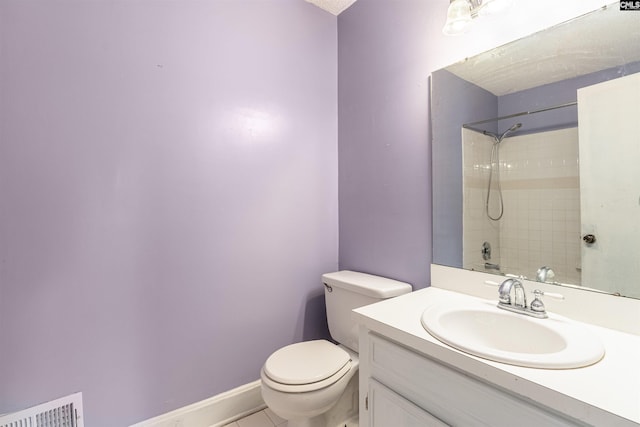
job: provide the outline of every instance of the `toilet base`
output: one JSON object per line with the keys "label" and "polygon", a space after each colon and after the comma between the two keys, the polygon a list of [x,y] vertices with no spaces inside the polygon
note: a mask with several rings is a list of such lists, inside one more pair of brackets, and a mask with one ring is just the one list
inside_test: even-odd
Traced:
{"label": "toilet base", "polygon": [[359,427],[359,419],[357,415],[346,420],[347,421],[342,421],[336,424],[331,424],[324,415],[315,417],[312,419],[290,420],[282,426],[287,427]]}
{"label": "toilet base", "polygon": [[324,414],[315,417],[302,419],[292,420],[288,420],[286,426],[289,427],[327,427],[326,420]]}
{"label": "toilet base", "polygon": [[[358,427],[358,381],[359,373],[357,369],[348,382],[338,399],[329,407],[322,412],[308,413],[313,417],[303,418],[299,418],[294,416],[288,419],[287,427]],[[272,391],[263,385],[262,395],[268,406],[269,404]],[[279,411],[280,408],[271,407],[272,411],[281,418],[287,419],[287,414]]]}
{"label": "toilet base", "polygon": [[358,372],[350,380],[338,402],[326,412],[310,418],[290,419],[286,425],[288,427],[358,427]]}

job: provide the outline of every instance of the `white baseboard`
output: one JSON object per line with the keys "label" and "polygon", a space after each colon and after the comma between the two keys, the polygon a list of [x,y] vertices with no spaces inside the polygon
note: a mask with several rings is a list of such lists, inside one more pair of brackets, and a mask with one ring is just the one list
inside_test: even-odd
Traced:
{"label": "white baseboard", "polygon": [[239,387],[204,400],[136,424],[129,427],[221,427],[245,416],[261,410],[266,407],[260,392],[260,380]]}

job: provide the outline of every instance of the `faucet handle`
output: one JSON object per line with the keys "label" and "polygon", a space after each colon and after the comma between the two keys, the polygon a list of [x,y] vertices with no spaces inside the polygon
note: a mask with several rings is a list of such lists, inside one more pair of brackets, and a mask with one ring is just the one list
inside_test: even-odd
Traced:
{"label": "faucet handle", "polygon": [[533,291],[534,296],[534,300],[531,302],[530,306],[530,310],[537,313],[544,313],[544,314],[546,318],[546,309],[544,304],[540,297],[545,294],[544,293],[544,292],[540,290],[537,289]]}
{"label": "faucet handle", "polygon": [[530,303],[530,310],[534,312],[542,314],[546,317],[546,309],[544,304],[542,300],[541,301],[541,296],[547,296],[555,299],[564,300],[564,296],[561,294],[548,292],[544,292],[538,289],[533,291],[534,296],[534,300]]}
{"label": "faucet handle", "polygon": [[557,300],[563,300],[565,299],[564,295],[557,293],[548,292],[544,292],[540,290],[533,290],[534,296],[544,296],[556,299]]}

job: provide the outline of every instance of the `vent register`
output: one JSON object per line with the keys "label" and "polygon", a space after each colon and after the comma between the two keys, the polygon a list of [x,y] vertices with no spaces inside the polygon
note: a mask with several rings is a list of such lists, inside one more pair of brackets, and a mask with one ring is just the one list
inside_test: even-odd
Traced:
{"label": "vent register", "polygon": [[71,395],[35,406],[18,412],[4,415],[0,415],[0,427],[84,427],[83,421],[82,402],[82,393],[76,393]]}

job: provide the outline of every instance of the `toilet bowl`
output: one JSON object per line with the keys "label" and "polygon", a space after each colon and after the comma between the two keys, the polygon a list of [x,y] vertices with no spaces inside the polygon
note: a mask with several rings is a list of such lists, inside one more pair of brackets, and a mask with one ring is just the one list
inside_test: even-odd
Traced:
{"label": "toilet bowl", "polygon": [[268,358],[261,370],[261,389],[263,400],[275,414],[288,421],[287,427],[325,427],[329,425],[344,425],[345,421],[358,417],[358,348],[357,325],[350,319],[352,309],[410,292],[411,285],[393,280],[351,271],[341,271],[323,275],[328,325],[332,337],[341,344],[335,344],[326,340],[316,340],[291,344],[276,351]]}
{"label": "toilet bowl", "polygon": [[325,426],[325,413],[335,406],[358,370],[359,361],[356,354],[343,346],[337,345],[325,340],[319,340],[299,343],[282,348],[271,355],[261,370],[262,390],[263,399],[269,408],[280,417],[289,421],[288,427],[306,427]]}

